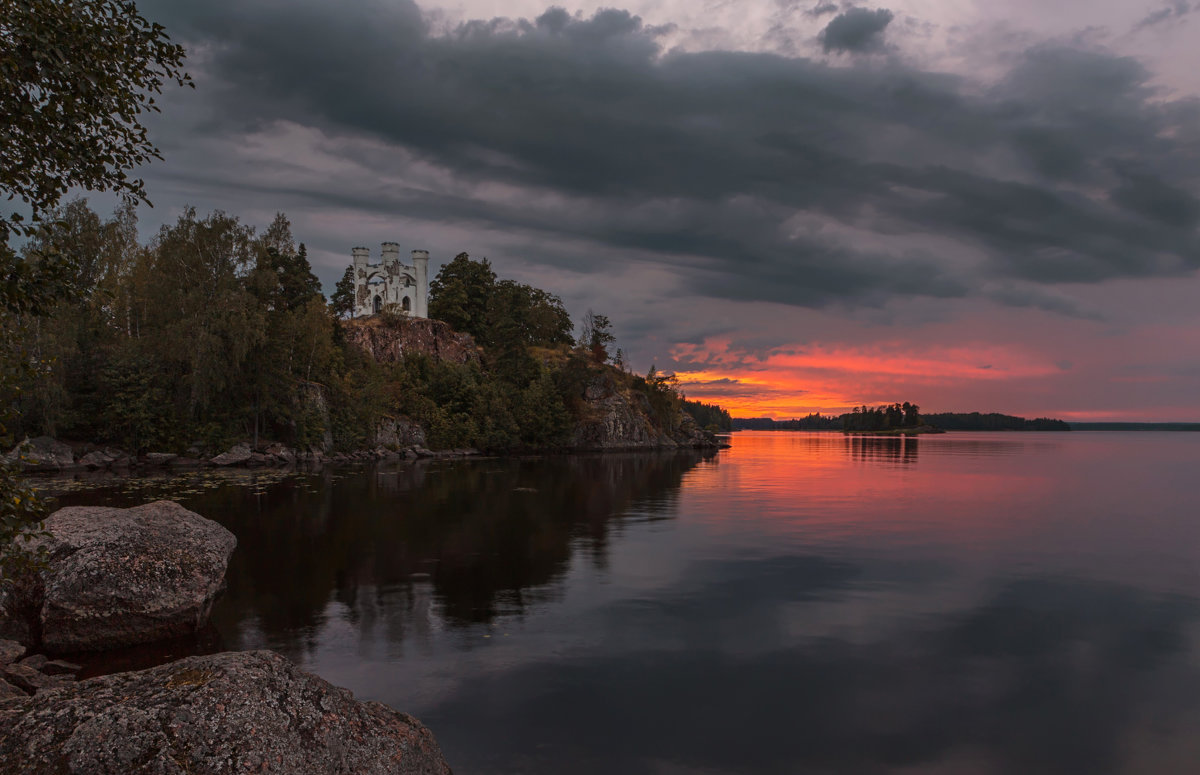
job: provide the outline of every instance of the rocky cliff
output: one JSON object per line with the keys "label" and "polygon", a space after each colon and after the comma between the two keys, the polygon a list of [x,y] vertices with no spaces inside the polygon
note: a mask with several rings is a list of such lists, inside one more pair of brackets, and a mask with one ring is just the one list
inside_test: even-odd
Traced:
{"label": "rocky cliff", "polygon": [[401,361],[407,354],[423,354],[435,360],[462,364],[480,359],[478,346],[470,335],[454,331],[448,324],[438,320],[376,315],[342,322],[346,339],[381,363],[393,363]]}
{"label": "rocky cliff", "polygon": [[654,449],[671,448],[716,448],[722,446],[712,433],[700,428],[695,420],[681,410],[664,422],[658,421],[645,393],[632,389],[626,383],[628,377],[607,366],[590,379],[583,393],[582,411],[568,442],[570,448],[580,450]]}
{"label": "rocky cliff", "polygon": [[[667,418],[657,417],[645,393],[633,388],[631,376],[611,366],[591,364],[591,373],[577,402],[576,423],[564,445],[575,450],[656,449],[665,448],[714,448],[722,446],[711,433],[700,428],[691,417],[680,411]],[[397,363],[410,353],[424,355],[436,360],[460,364],[481,362],[481,350],[470,335],[457,332],[442,321],[391,316],[374,316],[342,322],[347,340],[380,363]],[[374,443],[389,448],[424,446],[426,430],[407,418],[384,418],[375,434]],[[567,351],[542,349],[544,363],[553,368],[561,367]]]}

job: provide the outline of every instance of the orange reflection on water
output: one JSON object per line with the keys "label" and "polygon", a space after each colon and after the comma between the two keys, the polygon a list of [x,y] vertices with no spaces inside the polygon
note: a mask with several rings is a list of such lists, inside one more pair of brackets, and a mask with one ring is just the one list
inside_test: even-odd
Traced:
{"label": "orange reflection on water", "polygon": [[1051,473],[1016,464],[1032,443],[1056,444],[1053,440],[1038,443],[1027,437],[1009,442],[1002,434],[949,434],[914,438],[847,436],[834,432],[742,431],[731,435],[732,448],[721,453],[719,464],[690,471],[684,494],[712,528],[734,532],[753,526],[754,531],[820,540],[839,537],[905,533],[924,539],[953,539],[961,546],[1024,530],[1059,484]]}

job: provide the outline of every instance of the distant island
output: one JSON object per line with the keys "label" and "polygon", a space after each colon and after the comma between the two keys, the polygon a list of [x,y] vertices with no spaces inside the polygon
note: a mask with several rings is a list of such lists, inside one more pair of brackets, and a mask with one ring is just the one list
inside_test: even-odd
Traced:
{"label": "distant island", "polygon": [[898,435],[916,433],[918,428],[927,429],[918,432],[950,431],[1071,431],[1074,425],[1058,419],[1043,418],[1031,419],[997,413],[947,413],[921,414],[917,405],[906,402],[873,408],[856,407],[852,412],[827,416],[816,413],[789,420],[776,420],[772,418],[732,418],[733,430],[819,430]]}

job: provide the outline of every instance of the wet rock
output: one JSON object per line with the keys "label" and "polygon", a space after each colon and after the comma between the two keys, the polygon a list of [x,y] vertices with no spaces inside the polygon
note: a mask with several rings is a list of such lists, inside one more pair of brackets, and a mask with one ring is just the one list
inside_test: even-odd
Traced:
{"label": "wet rock", "polygon": [[273,461],[265,454],[255,452],[251,454],[245,462],[246,465],[253,467],[260,467],[268,465]]}
{"label": "wet rock", "polygon": [[28,667],[34,670],[42,671],[45,664],[49,661],[48,657],[42,654],[35,654],[21,659],[17,664]]}
{"label": "wet rock", "polygon": [[179,457],[176,453],[147,453],[144,458],[147,465],[158,467],[169,465]]}
{"label": "wet rock", "polygon": [[27,439],[13,448],[4,459],[7,463],[19,463],[25,471],[50,471],[73,467],[76,463],[71,446],[47,436],[43,436],[32,439]]}
{"label": "wet rock", "polygon": [[82,666],[78,664],[62,660],[48,660],[39,670],[47,675],[60,677],[64,678],[78,673],[82,670]]}
{"label": "wet rock", "polygon": [[103,469],[110,467],[117,457],[109,452],[102,450],[94,450],[81,457],[78,463],[92,470]]}
{"label": "wet rock", "polygon": [[24,698],[28,696],[26,692],[11,684],[4,680],[0,676],[0,703],[3,703],[7,699]]}
{"label": "wet rock", "polygon": [[378,703],[356,701],[351,694],[299,669],[278,654],[260,651],[192,657],[147,670],[103,676],[33,697],[0,703],[0,773],[35,772],[98,775],[207,773],[213,775],[253,772],[294,773],[354,773],[358,775],[449,775],[450,771],[431,732],[415,719]]}
{"label": "wet rock", "polygon": [[4,666],[2,678],[9,683],[28,693],[35,693],[43,689],[56,688],[63,685],[63,682],[56,678],[46,675],[31,667],[18,664]]}
{"label": "wet rock", "polygon": [[210,462],[219,466],[227,466],[240,465],[246,463],[251,457],[253,453],[249,446],[244,444],[239,444],[234,446],[226,452],[212,458]]}
{"label": "wet rock", "polygon": [[41,644],[50,652],[101,650],[192,634],[206,622],[214,599],[221,588],[229,556],[237,543],[233,535],[221,526],[166,500],[128,509],[101,507],[68,507],[55,512],[43,522],[50,535],[32,543],[45,546],[49,554],[48,568],[40,572],[19,599],[7,606],[7,617],[36,616],[29,630],[40,635]]}
{"label": "wet rock", "polygon": [[266,449],[266,454],[271,457],[280,462],[288,464],[294,463],[296,459],[296,455],[295,451],[281,444],[273,444]]}
{"label": "wet rock", "polygon": [[26,647],[17,641],[5,639],[0,639],[0,666],[8,665],[22,658],[26,652]]}

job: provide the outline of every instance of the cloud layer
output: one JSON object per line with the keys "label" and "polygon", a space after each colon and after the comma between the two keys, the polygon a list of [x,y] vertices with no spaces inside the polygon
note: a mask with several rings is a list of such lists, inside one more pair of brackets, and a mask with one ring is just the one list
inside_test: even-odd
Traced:
{"label": "cloud layer", "polygon": [[[555,278],[570,302],[573,286],[592,288],[599,309],[630,296],[611,285],[666,273],[665,297],[706,310],[764,303],[820,310],[885,309],[899,301],[969,299],[983,304],[1087,319],[1103,316],[1079,301],[1079,289],[1123,280],[1192,277],[1200,264],[1200,100],[1162,92],[1142,62],[1079,40],[1022,40],[1004,55],[998,75],[982,79],[923,67],[881,38],[900,27],[911,35],[914,20],[888,9],[796,7],[817,28],[798,54],[667,47],[679,31],[613,8],[586,15],[554,7],[528,19],[493,18],[452,24],[406,0],[357,5],[246,3],[221,1],[201,5],[149,4],[147,11],[190,48],[199,87],[185,110],[168,110],[158,131],[171,160],[158,191],[220,191],[236,212],[238,202],[307,213],[317,256],[338,254],[364,238],[345,232],[398,224],[440,255],[464,249],[509,260],[526,279]],[[620,309],[641,355],[669,350],[639,338],[664,329],[664,317]],[[745,327],[727,315],[702,314],[676,336],[695,342]]]}
{"label": "cloud layer", "polygon": [[[982,279],[1001,278],[1044,284],[1100,281],[1116,277],[1183,274],[1200,266],[1197,130],[1200,108],[1195,101],[1162,101],[1147,84],[1150,76],[1136,61],[1099,52],[1039,46],[1020,54],[1003,80],[987,86],[894,63],[837,65],[769,54],[663,52],[656,31],[625,11],[606,10],[584,19],[555,7],[533,20],[471,22],[434,37],[417,6],[400,1],[355,16],[320,3],[280,16],[265,5],[210,5],[177,22],[184,35],[211,45],[214,113],[227,133],[283,121],[317,127],[330,137],[368,137],[405,152],[389,164],[395,172],[412,155],[443,170],[451,181],[438,192],[384,196],[374,201],[379,210],[490,224],[534,234],[555,234],[695,269],[693,289],[706,295],[809,305],[901,295],[953,296],[970,294]],[[826,47],[864,48],[890,19],[890,12],[855,9],[835,17],[823,34]],[[331,190],[326,196],[352,198],[355,192]],[[494,198],[479,190],[487,186],[503,188]]]}

